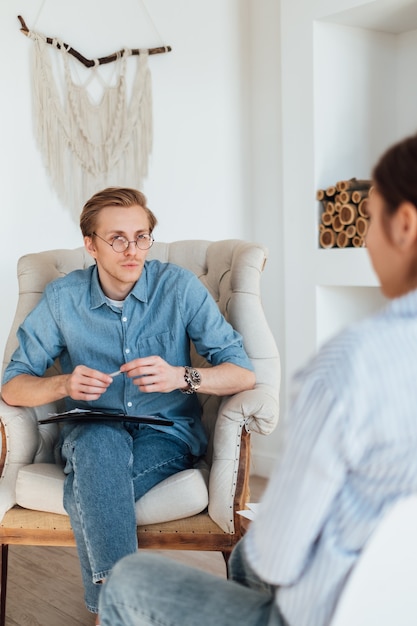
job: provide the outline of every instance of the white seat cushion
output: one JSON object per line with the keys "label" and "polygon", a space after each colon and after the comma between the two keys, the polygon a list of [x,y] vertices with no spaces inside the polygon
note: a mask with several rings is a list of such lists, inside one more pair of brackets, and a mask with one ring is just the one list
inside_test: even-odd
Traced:
{"label": "white seat cushion", "polygon": [[[179,472],[166,479],[157,485],[141,498],[136,504],[136,517],[139,524],[150,524],[179,519],[194,515],[204,510],[208,504],[208,469],[203,466]],[[16,487],[16,503],[24,508],[60,514],[67,515],[63,505],[63,488],[65,475],[62,469],[58,465],[50,463],[37,463],[22,467],[18,473]]]}

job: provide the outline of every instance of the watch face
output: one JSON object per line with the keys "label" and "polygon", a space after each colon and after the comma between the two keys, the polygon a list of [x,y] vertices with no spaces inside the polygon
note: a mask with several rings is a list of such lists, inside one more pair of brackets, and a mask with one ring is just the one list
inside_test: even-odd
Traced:
{"label": "watch face", "polygon": [[192,369],[191,372],[191,377],[194,383],[201,384],[201,375],[196,369]]}
{"label": "watch face", "polygon": [[201,374],[195,369],[189,366],[185,366],[185,372],[184,377],[187,384],[188,385],[188,389],[182,391],[187,394],[191,394],[196,392],[199,388],[201,384]]}

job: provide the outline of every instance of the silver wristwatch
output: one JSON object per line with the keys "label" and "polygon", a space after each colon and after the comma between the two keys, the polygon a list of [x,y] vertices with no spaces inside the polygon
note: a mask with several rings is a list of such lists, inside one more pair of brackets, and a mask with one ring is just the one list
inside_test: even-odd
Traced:
{"label": "silver wristwatch", "polygon": [[184,389],[181,389],[181,392],[188,395],[195,393],[199,388],[201,384],[201,374],[195,369],[186,365],[185,368],[184,379],[188,386]]}

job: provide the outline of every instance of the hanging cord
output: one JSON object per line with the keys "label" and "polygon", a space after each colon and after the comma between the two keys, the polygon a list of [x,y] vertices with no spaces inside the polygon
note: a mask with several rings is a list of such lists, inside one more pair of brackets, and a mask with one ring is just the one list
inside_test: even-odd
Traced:
{"label": "hanging cord", "polygon": [[46,2],[46,0],[44,0],[42,1],[37,13],[33,24],[33,28],[35,28],[35,27]]}
{"label": "hanging cord", "polygon": [[[147,14],[149,20],[154,29],[155,32],[159,38],[160,42],[164,48],[167,48],[161,35],[152,17],[145,1],[146,0],[139,0],[139,1],[142,5],[144,9]],[[45,3],[46,0],[44,0]]]}
{"label": "hanging cord", "polygon": [[[153,28],[155,32],[158,37],[160,42],[164,48],[168,48],[165,43],[156,25],[156,24],[151,15],[148,7],[145,0],[138,0],[142,5]],[[35,29],[37,23],[41,13],[47,0],[42,0],[39,8],[33,23],[33,29]]]}

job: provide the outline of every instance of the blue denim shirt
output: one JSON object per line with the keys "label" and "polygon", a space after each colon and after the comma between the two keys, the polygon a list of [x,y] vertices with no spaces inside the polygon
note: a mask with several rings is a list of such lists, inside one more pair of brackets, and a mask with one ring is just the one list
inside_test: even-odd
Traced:
{"label": "blue denim shirt", "polygon": [[[171,264],[153,260],[146,262],[140,278],[120,309],[109,305],[100,285],[96,266],[73,272],[48,284],[39,303],[22,324],[17,333],[19,345],[4,373],[3,383],[20,374],[42,376],[58,356],[63,373],[71,373],[76,366],[81,364],[108,373],[118,370],[121,364],[139,357],[158,355],[174,366],[190,365],[190,339],[197,350],[213,366],[228,361],[253,371],[251,363],[243,347],[242,338],[223,317],[211,295],[192,272]],[[187,442],[193,454],[197,456],[205,452],[206,438],[200,417],[200,406],[196,395],[186,395],[177,390],[167,393],[142,393],[124,374],[115,378],[105,393],[98,400],[87,403],[66,398],[67,409],[82,407],[113,409],[131,415],[149,414],[167,417],[174,421],[173,427],[163,427]]]}

